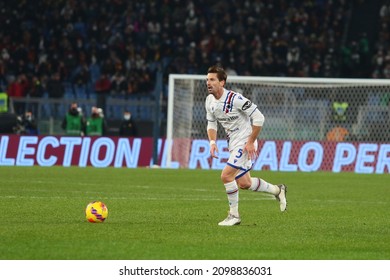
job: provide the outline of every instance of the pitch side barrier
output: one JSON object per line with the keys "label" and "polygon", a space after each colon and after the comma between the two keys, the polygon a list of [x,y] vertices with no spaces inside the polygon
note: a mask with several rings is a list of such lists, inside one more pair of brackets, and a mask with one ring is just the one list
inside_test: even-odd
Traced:
{"label": "pitch side barrier", "polygon": [[[90,166],[100,168],[108,167],[125,168],[147,167],[152,165],[153,151],[153,138],[90,137],[42,136],[0,135],[0,166],[62,166],[67,167],[72,166],[85,167]],[[348,172],[375,174],[389,173],[390,167],[390,143],[341,142],[319,141],[273,141],[261,140],[258,156],[253,166],[253,170],[264,170],[294,172],[313,172],[317,171]],[[190,154],[185,160],[170,162],[170,168],[209,169],[223,169],[228,157],[227,144],[225,140],[218,140],[217,144],[220,152],[218,160],[210,157],[209,142],[204,139],[182,139],[190,144]],[[159,167],[167,168],[167,154],[169,150],[169,142],[164,139],[158,140]]]}

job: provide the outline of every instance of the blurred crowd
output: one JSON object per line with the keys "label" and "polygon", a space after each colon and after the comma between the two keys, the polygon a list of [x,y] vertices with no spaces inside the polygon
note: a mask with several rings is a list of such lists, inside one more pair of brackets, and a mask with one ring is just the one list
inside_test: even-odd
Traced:
{"label": "blurred crowd", "polygon": [[378,38],[377,43],[375,47],[375,52],[373,56],[372,62],[373,68],[372,77],[375,78],[386,78],[386,79],[390,78],[390,44],[389,46],[390,38],[390,1],[386,0],[382,5],[380,9],[379,16]]}
{"label": "blurred crowd", "polygon": [[[0,31],[0,86],[12,97],[25,96],[40,97],[46,94],[52,98],[64,97],[64,82],[71,84],[73,90],[82,90],[86,92],[96,92],[113,96],[127,96],[135,94],[150,94],[154,87],[156,70],[162,70],[166,81],[168,73],[204,74],[211,64],[221,62],[231,75],[250,75],[302,77],[343,77],[356,75],[360,78],[390,78],[389,24],[390,14],[390,5],[387,1],[378,12],[381,23],[378,29],[378,44],[370,46],[365,34],[351,42],[345,42],[343,38],[352,1],[340,0],[315,0],[293,1],[282,0],[224,1],[189,0],[185,1],[173,0],[151,1],[137,0],[82,0],[52,0],[24,1],[1,1],[0,6],[0,20],[2,24]],[[354,72],[357,68],[365,71]]]}

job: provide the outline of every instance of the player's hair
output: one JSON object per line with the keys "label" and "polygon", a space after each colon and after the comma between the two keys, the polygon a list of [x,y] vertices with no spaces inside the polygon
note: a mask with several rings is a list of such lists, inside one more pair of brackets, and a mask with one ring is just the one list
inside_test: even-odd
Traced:
{"label": "player's hair", "polygon": [[227,75],[224,69],[221,67],[217,65],[214,65],[210,67],[209,66],[208,73],[216,73],[219,81],[225,81],[226,84],[227,76]]}

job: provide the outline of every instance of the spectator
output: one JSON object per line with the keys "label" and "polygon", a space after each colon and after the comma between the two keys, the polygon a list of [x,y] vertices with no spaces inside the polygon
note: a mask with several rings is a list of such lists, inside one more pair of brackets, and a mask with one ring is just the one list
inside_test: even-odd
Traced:
{"label": "spectator", "polygon": [[32,112],[27,110],[23,116],[19,118],[20,124],[20,134],[33,135],[38,135],[38,127],[36,121]]}
{"label": "spectator", "polygon": [[133,119],[132,120],[131,112],[130,112],[127,110],[126,110],[123,115],[123,117],[122,121],[120,125],[119,134],[120,136],[133,137],[137,136],[137,128],[135,123]]}
{"label": "spectator", "polygon": [[111,79],[111,95],[114,96],[125,96],[127,89],[127,82],[125,77],[121,72],[117,72]]}
{"label": "spectator", "polygon": [[7,93],[3,92],[0,87],[0,113],[4,113],[8,112],[8,97]]}
{"label": "spectator", "polygon": [[27,95],[33,98],[38,98],[43,97],[44,93],[44,89],[40,80],[39,77],[35,76],[34,75],[31,79],[31,81],[30,85],[28,89]]}
{"label": "spectator", "polygon": [[326,136],[327,141],[331,141],[340,142],[345,141],[347,140],[350,133],[349,132],[346,128],[340,126],[336,126],[329,131]]}
{"label": "spectator", "polygon": [[80,110],[79,109],[77,102],[73,102],[70,106],[70,108],[64,119],[62,123],[62,127],[66,132],[67,135],[78,136],[84,136],[85,128],[85,121],[83,116]]}
{"label": "spectator", "polygon": [[102,73],[97,81],[96,80],[95,87],[95,91],[97,95],[97,107],[102,108],[103,111],[106,111],[106,99],[109,94],[110,94],[111,88],[111,82],[106,73]]}
{"label": "spectator", "polygon": [[[89,89],[88,89],[90,82],[90,75],[89,66],[84,62],[85,63],[82,62],[76,69],[75,72],[73,83],[75,96],[78,98],[89,98]],[[80,55],[80,60],[84,61],[85,59],[83,55]]]}
{"label": "spectator", "polygon": [[87,120],[86,125],[86,135],[89,136],[100,136],[105,135],[107,127],[104,117],[103,112],[101,108],[93,107],[92,106],[91,115]]}
{"label": "spectator", "polygon": [[[33,76],[30,81],[29,86],[27,90],[27,96],[34,98],[41,98],[44,94],[44,89],[40,80],[37,76]],[[36,117],[38,113],[38,101],[34,100],[31,103],[31,105],[27,106],[27,109],[32,111],[32,112]]]}
{"label": "spectator", "polygon": [[65,89],[60,77],[60,74],[57,72],[52,75],[47,84],[47,90],[49,98],[58,99],[62,98],[64,97]]}
{"label": "spectator", "polygon": [[51,115],[55,115],[58,114],[59,110],[60,104],[58,100],[59,99],[63,98],[65,93],[65,89],[60,77],[60,73],[56,72],[51,77],[47,83],[47,90],[49,98],[54,99],[55,103],[53,104],[54,106],[52,107],[54,112],[55,113]]}
{"label": "spectator", "polygon": [[7,91],[9,98],[13,98],[14,100],[14,109],[16,114],[20,115],[24,113],[25,109],[25,102],[19,101],[17,100],[20,98],[26,97],[26,93],[28,88],[28,84],[26,76],[22,74],[17,77],[17,79],[10,83],[9,87],[8,87]]}

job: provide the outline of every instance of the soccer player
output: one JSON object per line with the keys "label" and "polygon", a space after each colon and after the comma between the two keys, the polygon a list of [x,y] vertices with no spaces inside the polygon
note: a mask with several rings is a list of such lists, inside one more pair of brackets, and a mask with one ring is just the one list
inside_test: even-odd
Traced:
{"label": "soccer player", "polygon": [[238,209],[239,199],[239,188],[251,190],[255,192],[264,192],[273,194],[280,203],[280,209],[283,213],[287,208],[287,200],[286,198],[287,186],[283,184],[279,185],[272,184],[260,178],[254,178],[249,174],[257,154],[257,138],[262,128],[264,121],[264,117],[255,104],[241,94],[233,91],[225,89],[227,75],[224,69],[218,66],[212,66],[208,69],[207,78],[207,87],[209,95],[207,96],[205,104],[207,115],[207,132],[210,143],[210,153],[213,158],[218,158],[218,148],[216,144],[217,134],[217,121],[221,124],[226,133],[228,142],[228,147],[230,155],[226,165],[221,174],[221,179],[225,187],[230,209],[227,218],[219,223],[220,226],[231,226],[240,224],[241,221]]}

